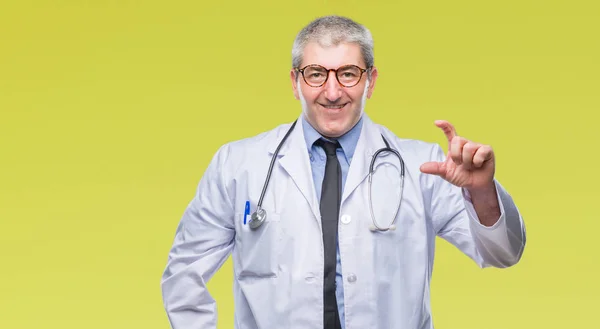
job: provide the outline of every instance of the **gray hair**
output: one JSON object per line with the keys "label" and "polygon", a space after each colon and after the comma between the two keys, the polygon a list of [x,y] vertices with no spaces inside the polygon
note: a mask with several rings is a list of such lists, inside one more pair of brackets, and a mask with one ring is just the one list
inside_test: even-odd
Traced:
{"label": "gray hair", "polygon": [[363,59],[368,69],[374,66],[373,39],[370,31],[364,26],[346,17],[332,15],[315,19],[306,26],[299,32],[294,41],[292,51],[292,67],[297,68],[301,65],[303,58],[303,51],[307,43],[314,41],[323,47],[335,46],[343,42],[353,43],[357,43],[360,47]]}

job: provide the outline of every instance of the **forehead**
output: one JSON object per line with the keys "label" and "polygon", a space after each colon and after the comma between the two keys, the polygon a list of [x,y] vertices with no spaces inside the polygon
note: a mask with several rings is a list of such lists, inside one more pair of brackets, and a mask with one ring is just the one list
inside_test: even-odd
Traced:
{"label": "forehead", "polygon": [[364,68],[365,64],[363,60],[359,45],[354,43],[340,43],[340,44],[328,47],[324,47],[315,42],[309,42],[305,47],[303,55],[303,62],[301,67],[312,64],[318,64],[330,69],[334,69],[347,64],[353,64]]}

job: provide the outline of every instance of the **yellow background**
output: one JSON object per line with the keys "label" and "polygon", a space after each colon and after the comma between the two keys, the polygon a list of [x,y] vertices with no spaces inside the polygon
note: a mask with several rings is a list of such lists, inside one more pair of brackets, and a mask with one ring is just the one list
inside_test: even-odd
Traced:
{"label": "yellow background", "polygon": [[[297,117],[301,108],[293,97],[289,79],[291,44],[298,30],[316,16],[334,13],[350,16],[367,25],[374,34],[376,62],[380,75],[373,99],[368,102],[367,111],[374,120],[388,126],[400,136],[441,143],[446,148],[443,134],[432,124],[435,119],[448,119],[467,138],[493,145],[498,156],[497,177],[515,198],[527,222],[528,244],[522,263],[507,270],[482,270],[446,242],[440,240],[433,279],[432,302],[435,328],[479,329],[512,328],[600,328],[596,320],[600,303],[598,242],[600,193],[598,143],[600,6],[597,1],[510,0],[494,2],[474,0],[441,1],[226,1],[3,1],[0,5],[0,328],[128,328],[169,328],[160,296],[160,280],[177,223],[212,155],[222,143],[258,134]],[[231,262],[227,263],[208,285],[219,306],[219,328],[233,328]]]}

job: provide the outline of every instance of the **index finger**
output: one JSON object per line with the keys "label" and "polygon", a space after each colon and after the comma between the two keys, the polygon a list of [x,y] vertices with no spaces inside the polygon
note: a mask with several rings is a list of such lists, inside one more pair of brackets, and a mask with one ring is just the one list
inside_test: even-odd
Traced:
{"label": "index finger", "polygon": [[436,126],[442,129],[448,141],[448,150],[450,150],[450,145],[453,138],[457,135],[455,129],[453,125],[447,121],[443,120],[436,120],[435,123]]}

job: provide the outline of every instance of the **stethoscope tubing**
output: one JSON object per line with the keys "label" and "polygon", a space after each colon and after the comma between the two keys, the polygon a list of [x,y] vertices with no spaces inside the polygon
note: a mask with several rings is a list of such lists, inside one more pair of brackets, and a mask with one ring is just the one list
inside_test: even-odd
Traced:
{"label": "stethoscope tubing", "polygon": [[[395,230],[395,221],[401,205],[403,195],[405,171],[405,164],[401,156],[398,151],[390,147],[389,144],[382,134],[382,138],[386,146],[386,147],[379,149],[373,154],[369,168],[368,182],[369,186],[368,190],[369,208],[373,224],[370,228],[371,231],[382,231]],[[374,172],[374,166],[377,156],[383,152],[390,152],[396,155],[400,161],[401,167],[400,180],[400,197],[393,218],[392,223],[387,227],[380,227],[375,219],[372,202],[372,179]],[[266,211],[262,209],[262,205],[271,177],[274,164],[280,149],[293,130],[298,120],[295,120],[278,145],[272,157],[265,181],[257,206],[257,210],[252,214],[250,224],[251,229],[255,229],[261,226],[266,218]]]}

